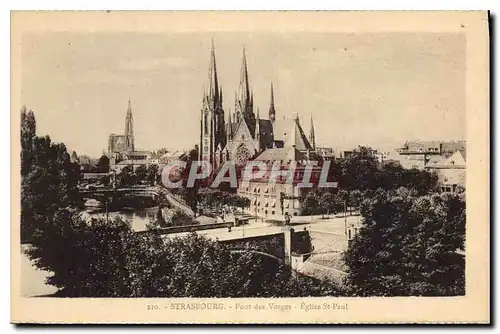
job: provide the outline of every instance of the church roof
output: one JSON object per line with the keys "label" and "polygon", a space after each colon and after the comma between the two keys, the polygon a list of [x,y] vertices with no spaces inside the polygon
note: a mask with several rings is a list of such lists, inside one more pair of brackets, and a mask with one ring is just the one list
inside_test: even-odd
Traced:
{"label": "church roof", "polygon": [[308,150],[312,150],[312,147],[307,138],[299,122],[298,117],[294,119],[290,119],[276,120],[274,124],[274,141],[283,141],[286,147],[295,146],[298,150],[303,151]]}
{"label": "church roof", "polygon": [[253,160],[262,161],[281,161],[285,162],[290,161],[302,161],[307,160],[306,156],[294,147],[285,147],[281,148],[274,148],[268,149],[264,151],[258,156]]}
{"label": "church roof", "polygon": [[266,119],[259,119],[260,133],[263,134],[272,134],[273,132],[273,126],[270,120]]}

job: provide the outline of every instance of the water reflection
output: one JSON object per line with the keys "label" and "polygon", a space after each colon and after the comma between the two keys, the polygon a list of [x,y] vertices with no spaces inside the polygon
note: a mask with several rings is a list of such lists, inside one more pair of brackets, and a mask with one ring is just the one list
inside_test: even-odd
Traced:
{"label": "water reflection", "polygon": [[[115,217],[121,217],[127,221],[131,223],[131,228],[135,231],[143,231],[147,229],[145,226],[155,219],[156,214],[158,211],[158,206],[153,206],[155,207],[136,209],[138,208],[123,208],[117,211],[108,212],[108,218],[111,219]],[[87,218],[93,218],[97,217],[104,218],[106,217],[106,213],[104,208],[90,207],[83,210],[82,211]]]}

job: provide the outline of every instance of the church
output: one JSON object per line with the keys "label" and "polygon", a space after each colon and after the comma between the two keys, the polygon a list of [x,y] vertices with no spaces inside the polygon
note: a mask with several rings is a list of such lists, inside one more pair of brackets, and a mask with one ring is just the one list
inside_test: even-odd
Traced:
{"label": "church", "polygon": [[[290,119],[278,117],[274,99],[274,87],[270,82],[270,97],[267,118],[262,118],[258,107],[254,108],[253,92],[250,85],[245,49],[243,51],[239,85],[235,94],[233,112],[229,111],[226,119],[223,104],[223,93],[218,81],[215,52],[213,42],[210,54],[208,83],[203,94],[200,123],[200,134],[199,159],[210,162],[215,170],[226,161],[231,161],[240,167],[245,166],[248,161],[253,160],[261,161],[270,166],[265,178],[250,181],[249,185],[244,187],[240,184],[237,191],[239,195],[249,198],[251,205],[247,209],[248,213],[267,218],[278,217],[288,214],[294,216],[299,215],[301,211],[301,199],[310,189],[298,187],[299,180],[289,185],[279,181],[274,185],[269,185],[268,177],[276,161],[280,162],[279,169],[286,169],[292,162],[297,165],[295,172],[298,180],[303,176],[305,167],[311,160],[322,161],[321,157],[316,151],[314,126],[312,116],[310,122],[310,129],[308,135],[304,132],[298,115]],[[312,179],[319,178],[320,166],[313,168]]]}
{"label": "church", "polygon": [[136,150],[134,141],[133,120],[132,109],[130,100],[129,99],[125,121],[125,129],[124,134],[115,134],[113,133],[109,135],[108,144],[108,156],[110,160],[110,169],[118,173],[127,165],[131,165],[134,169],[142,165],[148,165],[150,162],[151,153],[148,151],[140,150]]}
{"label": "church", "polygon": [[294,148],[299,152],[309,157],[315,154],[315,136],[312,115],[308,137],[302,127],[298,115],[290,119],[277,117],[274,99],[274,90],[271,82],[270,87],[270,99],[267,118],[261,118],[259,108],[254,108],[253,92],[250,85],[245,49],[243,51],[239,86],[235,93],[234,112],[229,112],[226,120],[223,104],[222,88],[218,82],[215,51],[212,43],[209,66],[209,77],[202,101],[200,128],[199,158],[209,162],[216,168],[226,161],[233,161],[239,166],[244,166],[246,162],[253,159],[266,150],[281,148]]}

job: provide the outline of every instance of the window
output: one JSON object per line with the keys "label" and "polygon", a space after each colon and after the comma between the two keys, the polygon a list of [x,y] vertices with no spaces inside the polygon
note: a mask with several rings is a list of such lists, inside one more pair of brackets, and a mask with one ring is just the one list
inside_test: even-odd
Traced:
{"label": "window", "polygon": [[294,212],[293,215],[296,216],[297,216],[297,212]]}
{"label": "window", "polygon": [[275,211],[272,211],[272,215],[275,215]]}

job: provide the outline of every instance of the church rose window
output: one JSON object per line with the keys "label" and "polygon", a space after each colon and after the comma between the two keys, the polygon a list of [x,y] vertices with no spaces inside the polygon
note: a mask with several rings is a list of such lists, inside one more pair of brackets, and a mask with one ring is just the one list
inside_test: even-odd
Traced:
{"label": "church rose window", "polygon": [[236,154],[236,163],[238,166],[242,166],[246,164],[249,159],[250,159],[251,155],[249,151],[246,147],[245,145],[242,145],[238,147]]}

